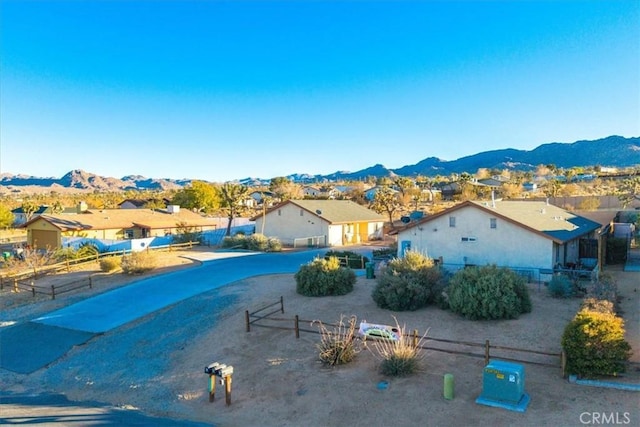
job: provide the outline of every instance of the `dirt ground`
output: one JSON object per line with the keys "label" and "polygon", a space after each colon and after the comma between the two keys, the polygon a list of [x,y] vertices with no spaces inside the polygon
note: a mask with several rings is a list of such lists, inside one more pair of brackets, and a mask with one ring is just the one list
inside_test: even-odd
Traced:
{"label": "dirt ground", "polygon": [[[0,369],[0,380],[6,393],[61,393],[73,401],[92,401],[173,419],[198,421],[223,426],[474,426],[479,425],[510,426],[578,426],[593,423],[594,414],[612,414],[631,425],[640,425],[639,396],[637,392],[572,384],[561,377],[559,357],[492,351],[492,357],[513,357],[557,365],[553,367],[525,364],[525,390],[532,400],[524,413],[477,404],[475,400],[482,392],[484,358],[425,350],[420,372],[410,377],[392,378],[379,374],[379,359],[369,347],[362,350],[353,363],[331,369],[318,362],[318,334],[301,332],[299,340],[291,330],[252,327],[250,332],[245,331],[245,310],[252,311],[283,298],[285,313],[273,316],[288,320],[268,323],[293,328],[295,315],[300,316],[300,328],[318,330],[310,321],[337,322],[341,316],[357,316],[358,320],[393,325],[396,321],[408,330],[428,331],[424,345],[483,355],[482,347],[446,346],[428,338],[483,343],[488,339],[492,345],[559,353],[561,332],[577,310],[580,300],[551,299],[539,284],[529,284],[534,311],[510,321],[472,322],[434,307],[411,312],[392,312],[377,308],[370,295],[376,281],[360,276],[352,293],[337,297],[309,298],[296,294],[293,275],[271,275],[251,278],[183,301],[139,320],[97,336],[50,365],[26,376]],[[35,302],[30,294],[3,293],[0,326],[27,320],[60,307],[131,282],[134,278],[114,274],[96,278],[94,289],[80,290],[51,300],[41,295]],[[626,273],[617,268],[610,271],[618,281],[629,342],[635,350],[640,347],[639,291],[640,273]],[[224,387],[217,385],[216,400],[209,403],[205,366],[215,361],[234,366],[231,405],[225,405]],[[184,257],[190,253],[172,253],[162,257],[163,272],[198,264]],[[454,400],[443,399],[443,375],[454,374]],[[632,372],[617,381],[640,383],[640,373]],[[91,268],[71,273],[77,277],[98,272]],[[50,277],[41,281],[69,280],[61,277]],[[632,360],[640,362],[640,352],[636,350]]]}

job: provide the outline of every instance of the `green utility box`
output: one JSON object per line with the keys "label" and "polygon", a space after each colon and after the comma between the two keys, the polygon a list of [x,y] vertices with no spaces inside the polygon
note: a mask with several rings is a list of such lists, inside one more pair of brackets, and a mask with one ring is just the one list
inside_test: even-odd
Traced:
{"label": "green utility box", "polygon": [[374,270],[375,264],[372,262],[367,262],[366,264],[365,262],[366,274],[366,278],[369,279],[374,279],[375,277]]}

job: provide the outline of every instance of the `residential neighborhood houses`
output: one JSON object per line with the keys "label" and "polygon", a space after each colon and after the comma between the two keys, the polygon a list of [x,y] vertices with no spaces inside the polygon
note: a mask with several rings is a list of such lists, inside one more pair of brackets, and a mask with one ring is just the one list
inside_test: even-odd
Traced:
{"label": "residential neighborhood houses", "polygon": [[551,271],[557,267],[581,267],[592,269],[597,265],[599,232],[603,226],[599,223],[544,202],[514,201],[498,201],[482,202],[472,201],[463,202],[441,212],[411,223],[397,231],[398,256],[402,256],[408,250],[418,251],[431,258],[440,260],[447,267],[455,269],[471,265],[482,265],[493,264],[518,270],[528,270],[537,279],[540,272]]}
{"label": "residential neighborhood houses", "polygon": [[250,218],[255,222],[256,232],[279,239],[283,245],[300,246],[339,246],[363,243],[373,240],[379,240],[383,238],[383,226],[385,220],[383,216],[350,200],[288,200],[277,205],[263,213]]}
{"label": "residential neighborhood houses", "polygon": [[221,226],[216,219],[204,217],[189,210],[181,209],[177,206],[171,205],[164,210],[158,209],[87,209],[85,205],[79,205],[77,214],[47,214],[35,216],[29,221],[21,225],[27,232],[27,244],[34,247],[55,249],[63,246],[65,239],[72,238],[95,239],[109,241],[141,239],[170,236],[178,233],[180,229],[191,229],[198,231],[215,230]]}

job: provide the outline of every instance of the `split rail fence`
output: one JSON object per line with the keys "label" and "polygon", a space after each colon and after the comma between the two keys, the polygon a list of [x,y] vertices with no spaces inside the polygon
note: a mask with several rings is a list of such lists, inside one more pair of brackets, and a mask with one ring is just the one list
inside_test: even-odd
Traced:
{"label": "split rail fence", "polygon": [[[118,251],[101,253],[91,256],[74,259],[69,259],[59,263],[51,264],[31,269],[27,272],[24,272],[9,276],[0,275],[0,291],[9,290],[13,292],[30,292],[33,297],[40,294],[50,296],[54,299],[59,295],[79,289],[86,288],[92,288],[95,281],[93,277],[84,278],[46,287],[37,285],[37,279],[46,275],[59,273],[64,271],[71,272],[72,267],[80,266],[95,262],[96,264],[103,258],[115,256],[124,256],[131,253],[131,249]],[[188,243],[174,244],[147,248],[146,250],[153,251],[172,251],[186,248],[190,249],[198,242],[186,242]]]}
{"label": "split rail fence", "polygon": [[[478,358],[483,358],[486,366],[492,357],[503,360],[555,368],[559,369],[564,377],[566,358],[564,352],[553,352],[519,348],[492,344],[488,339],[483,342],[474,342],[443,339],[426,336],[423,340],[417,329],[410,334],[403,335],[411,338],[414,346],[425,350],[441,352]],[[301,332],[320,334],[319,329],[310,329],[303,327],[319,321],[302,319],[296,314],[293,318],[273,317],[277,313],[284,314],[284,300],[281,296],[279,301],[263,306],[252,312],[245,310],[245,332],[251,332],[251,327],[256,327],[294,331],[295,337],[299,338]],[[335,327],[339,325],[333,323],[321,322],[324,326]],[[428,344],[420,344],[424,340]]]}

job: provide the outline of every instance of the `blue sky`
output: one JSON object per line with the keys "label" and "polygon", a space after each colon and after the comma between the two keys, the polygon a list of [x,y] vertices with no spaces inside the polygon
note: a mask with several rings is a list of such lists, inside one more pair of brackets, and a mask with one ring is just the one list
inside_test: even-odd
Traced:
{"label": "blue sky", "polygon": [[340,170],[356,171],[380,163],[389,168],[398,168],[434,156],[448,161],[483,151],[506,148],[533,149],[542,143],[604,138],[609,135],[640,136],[640,2],[636,0],[580,1],[268,1],[2,0],[0,4],[0,172],[58,178],[74,168],[113,177],[137,174],[155,178],[193,178],[219,182],[250,177],[269,178],[296,173],[327,174]]}

